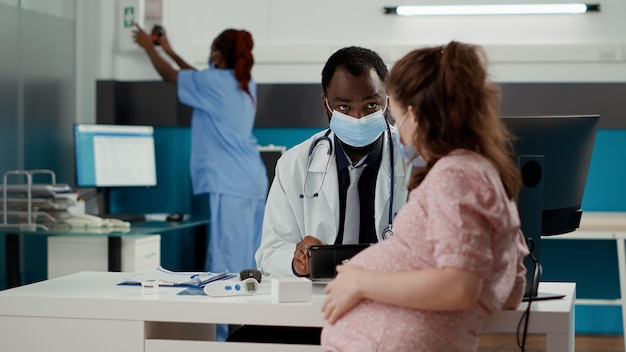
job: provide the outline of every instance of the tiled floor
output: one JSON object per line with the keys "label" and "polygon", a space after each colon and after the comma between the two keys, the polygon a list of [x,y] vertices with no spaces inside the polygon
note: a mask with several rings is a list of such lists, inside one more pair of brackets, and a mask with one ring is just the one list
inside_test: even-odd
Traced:
{"label": "tiled floor", "polygon": [[[575,342],[575,352],[613,352],[624,351],[624,343],[623,336],[584,335],[580,336],[577,335]],[[498,335],[482,334],[480,340],[478,352],[520,352],[515,335]],[[528,335],[526,342],[526,347],[525,352],[542,352],[546,351],[545,346],[545,336],[539,335]]]}

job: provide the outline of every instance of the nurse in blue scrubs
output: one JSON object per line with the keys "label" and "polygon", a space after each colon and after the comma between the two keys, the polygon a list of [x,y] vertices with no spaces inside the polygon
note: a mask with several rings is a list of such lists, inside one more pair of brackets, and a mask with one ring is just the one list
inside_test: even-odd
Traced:
{"label": "nurse in blue scrubs", "polygon": [[[191,125],[191,173],[194,195],[207,195],[211,221],[205,270],[216,272],[227,270],[237,273],[244,269],[257,267],[253,256],[260,243],[263,215],[268,185],[266,170],[257,147],[257,141],[252,132],[256,111],[256,84],[250,75],[254,60],[252,55],[253,41],[251,34],[244,30],[227,29],[217,36],[212,43],[208,69],[197,71],[179,57],[171,48],[164,31],[152,38],[138,26],[134,36],[135,42],[145,50],[155,68],[164,80],[176,84],[180,101],[194,108]],[[181,70],[175,69],[161,57],[155,49],[153,39],[176,63]]]}

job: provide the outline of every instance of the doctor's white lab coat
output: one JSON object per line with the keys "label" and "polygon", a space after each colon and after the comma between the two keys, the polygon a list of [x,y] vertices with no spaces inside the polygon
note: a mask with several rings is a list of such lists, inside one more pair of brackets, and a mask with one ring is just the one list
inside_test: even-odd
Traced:
{"label": "doctor's white lab coat", "polygon": [[[327,131],[322,131],[289,150],[279,160],[276,167],[275,177],[270,188],[265,211],[261,244],[255,255],[257,266],[264,274],[276,277],[294,276],[292,269],[292,260],[296,245],[307,235],[313,236],[328,244],[334,244],[338,233],[340,219],[338,177],[335,154],[338,146],[334,146],[334,134],[330,133],[329,137],[333,146],[325,177],[324,172],[328,159],[327,150],[329,144],[325,141],[319,142],[314,151],[306,182],[306,192],[304,186],[308,157],[312,143]],[[378,240],[382,240],[382,235],[389,225],[390,179],[391,175],[390,168],[389,135],[385,131],[381,163],[377,177],[375,195],[375,221]],[[410,176],[410,163],[406,167],[400,151],[400,146],[395,143],[396,138],[391,138],[394,143],[394,173],[393,214],[396,214],[407,198],[407,183]],[[310,198],[299,198],[303,192],[310,197],[321,186],[318,197]],[[395,128],[391,127],[391,133],[397,133]]]}

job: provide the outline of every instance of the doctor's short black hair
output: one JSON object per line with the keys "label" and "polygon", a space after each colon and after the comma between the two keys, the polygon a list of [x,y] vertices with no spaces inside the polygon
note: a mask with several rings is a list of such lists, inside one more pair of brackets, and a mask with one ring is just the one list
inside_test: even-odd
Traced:
{"label": "doctor's short black hair", "polygon": [[327,94],[327,89],[335,72],[338,67],[344,67],[350,73],[356,77],[373,67],[383,82],[388,72],[388,68],[379,54],[369,49],[353,46],[349,46],[341,49],[332,54],[327,61],[322,71],[322,85],[323,93]]}

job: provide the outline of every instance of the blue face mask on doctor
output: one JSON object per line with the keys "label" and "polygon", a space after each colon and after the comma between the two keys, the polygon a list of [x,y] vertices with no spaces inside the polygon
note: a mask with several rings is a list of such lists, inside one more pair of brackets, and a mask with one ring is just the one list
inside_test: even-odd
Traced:
{"label": "blue face mask on doctor", "polygon": [[328,100],[326,100],[326,105],[328,109],[332,114],[329,126],[330,130],[337,135],[340,140],[348,145],[355,147],[364,147],[376,141],[381,134],[386,130],[386,122],[383,114],[385,109],[380,110],[358,119],[342,113],[336,110],[332,110],[328,104]]}

